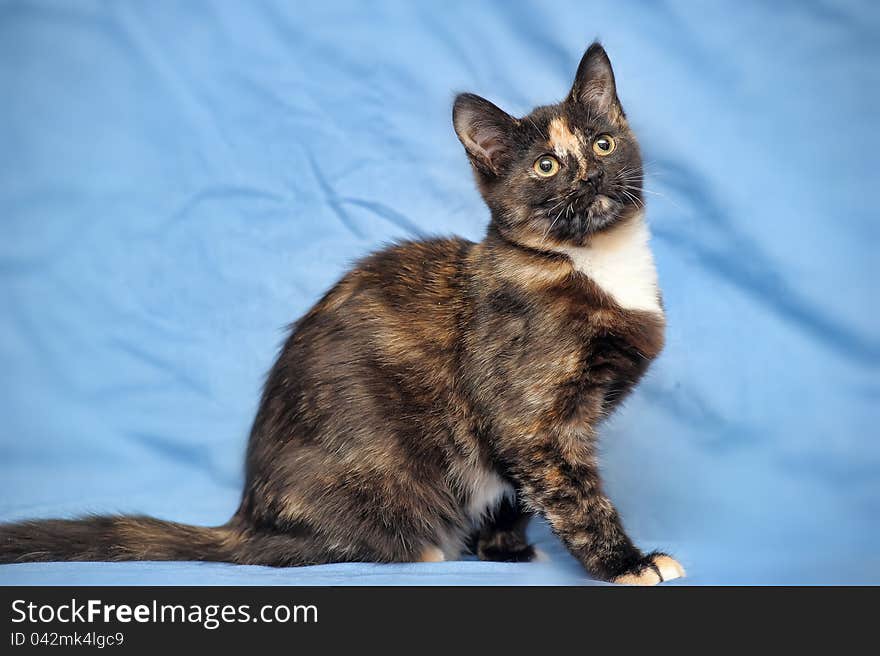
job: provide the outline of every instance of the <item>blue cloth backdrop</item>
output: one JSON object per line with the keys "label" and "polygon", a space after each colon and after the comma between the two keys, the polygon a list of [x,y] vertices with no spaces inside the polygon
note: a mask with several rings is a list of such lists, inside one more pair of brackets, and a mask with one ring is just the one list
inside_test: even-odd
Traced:
{"label": "blue cloth backdrop", "polygon": [[[474,90],[517,114],[564,96],[584,47],[600,36],[614,61],[621,96],[648,161],[649,218],[669,319],[668,346],[636,394],[604,428],[603,465],[611,495],[640,545],[675,553],[690,572],[689,583],[880,583],[880,461],[877,183],[880,146],[880,4],[869,2],[680,3],[630,2],[129,2],[1,1],[0,11],[0,520],[130,511],[198,524],[221,524],[238,505],[245,440],[263,380],[289,323],[303,313],[356,258],[397,238],[453,233],[479,240],[488,219],[449,119],[454,91]],[[549,563],[513,565],[464,561],[418,565],[336,565],[283,570],[195,563],[25,564],[0,567],[2,584],[583,584],[591,581],[541,523],[532,530]]]}

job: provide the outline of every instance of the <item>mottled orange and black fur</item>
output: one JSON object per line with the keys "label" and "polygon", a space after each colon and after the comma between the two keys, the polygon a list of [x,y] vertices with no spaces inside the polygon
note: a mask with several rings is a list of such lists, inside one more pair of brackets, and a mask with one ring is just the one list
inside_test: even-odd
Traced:
{"label": "mottled orange and black fur", "polygon": [[[571,552],[595,577],[622,582],[651,583],[683,573],[675,561],[662,554],[643,554],[626,535],[614,507],[602,491],[596,461],[597,427],[639,380],[663,345],[664,320],[656,288],[646,303],[627,303],[593,261],[615,262],[615,254],[596,253],[642,220],[641,163],[638,145],[618,101],[611,65],[602,47],[594,43],[583,57],[568,98],[517,120],[482,98],[467,93],[457,97],[452,118],[492,217],[485,240],[442,239],[403,243],[366,257],[297,322],[268,378],[249,441],[244,495],[235,516],[223,527],[197,528],[137,516],[24,522],[0,527],[0,562],[67,560],[212,560],[279,566],[349,561],[402,562],[450,559],[469,547],[483,559],[521,561],[535,556],[524,535],[530,513],[541,513]],[[559,168],[547,176],[535,166],[548,155]],[[613,152],[595,150],[601,137]]]}

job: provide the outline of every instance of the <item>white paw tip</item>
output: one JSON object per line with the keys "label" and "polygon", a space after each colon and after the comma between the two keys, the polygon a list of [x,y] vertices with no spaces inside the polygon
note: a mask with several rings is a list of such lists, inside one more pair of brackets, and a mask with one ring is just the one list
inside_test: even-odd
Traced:
{"label": "white paw tip", "polygon": [[649,586],[682,577],[686,575],[684,568],[674,559],[669,556],[663,555],[653,557],[653,562],[662,577],[662,581],[655,570],[651,568],[647,568],[638,574],[628,574],[615,578],[612,582],[617,584]]}
{"label": "white paw tip", "polygon": [[673,579],[685,577],[686,573],[683,567],[674,559],[669,556],[662,555],[654,558],[654,563],[660,571],[664,581],[668,581]]}
{"label": "white paw tip", "polygon": [[435,546],[428,546],[423,549],[418,558],[418,562],[444,562],[446,559],[442,550]]}

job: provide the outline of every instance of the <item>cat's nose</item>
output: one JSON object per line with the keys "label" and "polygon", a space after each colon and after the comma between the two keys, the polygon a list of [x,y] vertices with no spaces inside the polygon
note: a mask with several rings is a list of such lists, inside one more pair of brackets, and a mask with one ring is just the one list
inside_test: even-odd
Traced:
{"label": "cat's nose", "polygon": [[597,190],[604,178],[604,173],[602,169],[597,167],[589,169],[581,176],[582,180],[593,187],[593,188]]}

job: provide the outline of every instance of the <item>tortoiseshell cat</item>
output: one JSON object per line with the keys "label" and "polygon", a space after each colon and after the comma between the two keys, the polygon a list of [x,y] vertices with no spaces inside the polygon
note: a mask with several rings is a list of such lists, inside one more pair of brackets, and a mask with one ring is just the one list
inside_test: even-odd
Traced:
{"label": "tortoiseshell cat", "polygon": [[101,517],[23,522],[0,527],[0,562],[71,560],[204,560],[282,566],[348,561],[404,562],[455,559],[466,548],[489,560],[525,561],[536,555],[524,536],[530,513],[541,513],[574,556],[595,576],[613,582],[651,584],[684,575],[681,565],[664,553],[643,554],[626,535],[614,507],[601,490],[595,455],[598,425],[634,386],[664,343],[664,317],[642,209],[642,167],[639,148],[618,99],[611,64],[597,42],[586,51],[567,99],[517,120],[478,95],[462,94],[455,99],[453,121],[492,217],[484,240],[440,239],[400,244],[366,257],[297,322],[269,376],[250,437],[244,495],[235,516],[221,528],[194,527],[142,517]]}

